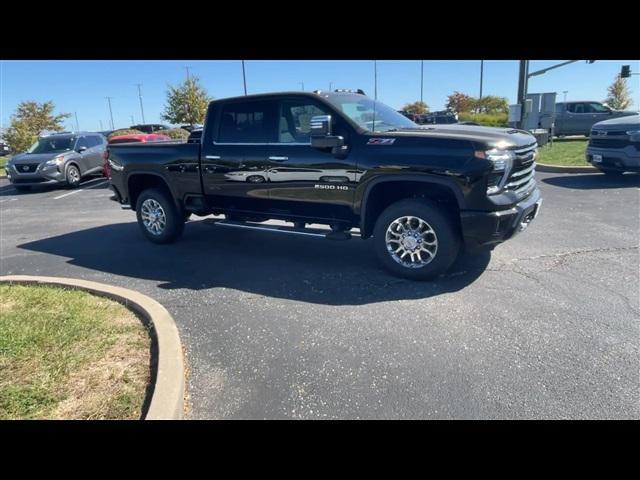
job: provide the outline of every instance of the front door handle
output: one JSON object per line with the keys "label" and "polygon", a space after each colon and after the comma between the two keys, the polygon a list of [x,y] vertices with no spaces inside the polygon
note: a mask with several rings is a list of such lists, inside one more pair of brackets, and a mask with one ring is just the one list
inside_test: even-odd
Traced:
{"label": "front door handle", "polygon": [[268,159],[268,160],[278,162],[283,162],[288,160],[288,157],[284,156],[270,156]]}

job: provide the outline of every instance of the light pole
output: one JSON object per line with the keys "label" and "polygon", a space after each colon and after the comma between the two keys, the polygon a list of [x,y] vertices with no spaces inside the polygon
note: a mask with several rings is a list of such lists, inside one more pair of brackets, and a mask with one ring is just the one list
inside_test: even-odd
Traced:
{"label": "light pole", "polygon": [[424,71],[424,62],[425,61],[421,60],[421,77],[420,96],[420,102],[423,103],[423,89]]}
{"label": "light pole", "polygon": [[374,100],[377,100],[377,60],[374,60]]}
{"label": "light pole", "polygon": [[479,100],[482,100],[483,88],[483,68],[484,60],[481,60],[480,73],[480,87]]}
{"label": "light pole", "polygon": [[304,91],[304,82],[299,82],[301,85],[302,91]]}
{"label": "light pole", "polygon": [[329,90],[331,93],[332,89],[332,82],[329,82]]}
{"label": "light pole", "polygon": [[246,61],[242,60],[242,70],[243,74],[244,92],[245,97],[247,94],[246,75],[245,68],[245,62]]}
{"label": "light pole", "polygon": [[568,91],[564,90],[566,91],[563,91],[563,101],[566,102],[567,96]]}
{"label": "light pole", "polygon": [[142,122],[143,124],[147,123],[145,121],[143,106],[142,96],[141,92],[141,88],[142,84],[140,83],[141,84],[136,84],[138,88],[139,98],[140,107],[141,111]]}
{"label": "light pole", "polygon": [[112,97],[106,96],[108,97],[105,97],[108,101],[109,110],[110,114],[111,126],[112,130],[115,129],[113,119],[112,109],[111,102]]}
{"label": "light pole", "polygon": [[74,112],[75,119],[76,125],[76,131],[80,131],[78,119],[77,114],[77,112]]}
{"label": "light pole", "polygon": [[[528,87],[528,79],[534,76],[541,75],[549,71],[579,61],[577,60],[571,60],[529,73],[529,60],[520,60],[520,61],[518,97],[518,102],[521,106],[521,113],[520,120],[518,123],[518,128],[523,128],[524,126],[526,98]],[[596,60],[587,60],[587,64],[592,64]]]}

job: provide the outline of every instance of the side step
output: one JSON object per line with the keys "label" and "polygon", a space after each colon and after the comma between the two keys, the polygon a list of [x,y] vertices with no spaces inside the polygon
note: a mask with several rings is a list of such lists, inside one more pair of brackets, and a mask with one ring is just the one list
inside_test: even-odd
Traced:
{"label": "side step", "polygon": [[298,228],[291,226],[271,225],[267,225],[249,222],[232,221],[224,219],[218,220],[211,219],[204,222],[209,225],[265,231],[289,234],[333,239],[336,240],[347,240],[351,238],[350,232],[333,232],[332,230],[308,228]]}

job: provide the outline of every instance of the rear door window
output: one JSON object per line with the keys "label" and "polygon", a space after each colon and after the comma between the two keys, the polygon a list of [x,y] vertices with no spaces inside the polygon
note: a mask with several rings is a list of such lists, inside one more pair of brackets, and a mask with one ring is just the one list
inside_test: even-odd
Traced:
{"label": "rear door window", "polygon": [[259,101],[241,102],[224,105],[222,109],[218,134],[218,143],[272,143],[276,141],[276,102],[272,100],[263,100]]}

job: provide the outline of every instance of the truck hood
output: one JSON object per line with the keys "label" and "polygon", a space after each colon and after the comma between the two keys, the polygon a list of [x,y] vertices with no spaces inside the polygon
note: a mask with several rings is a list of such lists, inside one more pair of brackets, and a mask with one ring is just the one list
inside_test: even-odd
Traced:
{"label": "truck hood", "polygon": [[63,154],[67,155],[73,151],[66,151],[68,152],[47,153],[37,154],[23,153],[15,156],[11,158],[12,163],[17,164],[24,164],[41,163],[52,159]]}
{"label": "truck hood", "polygon": [[593,125],[593,129],[608,130],[617,130],[636,129],[640,128],[640,114],[635,113],[625,116],[618,117],[611,119],[599,122]]}
{"label": "truck hood", "polygon": [[454,124],[436,125],[424,126],[413,129],[405,129],[387,133],[386,135],[401,137],[407,136],[418,137],[443,138],[466,140],[483,144],[490,148],[507,148],[520,147],[532,144],[536,142],[535,137],[526,131],[517,129]]}

